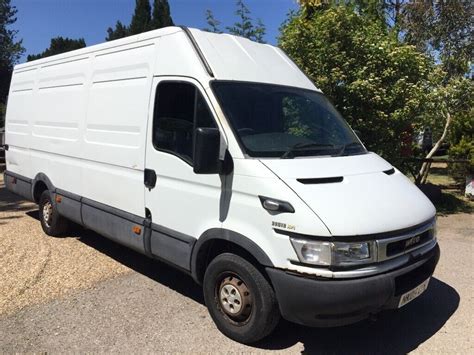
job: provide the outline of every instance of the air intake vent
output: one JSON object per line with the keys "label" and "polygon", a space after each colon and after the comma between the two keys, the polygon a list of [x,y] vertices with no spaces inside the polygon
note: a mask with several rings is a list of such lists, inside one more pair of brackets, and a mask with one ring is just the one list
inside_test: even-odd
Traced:
{"label": "air intake vent", "polygon": [[391,169],[383,171],[383,173],[388,174],[386,175],[391,175],[395,173],[395,172],[394,168],[391,168]]}
{"label": "air intake vent", "polygon": [[343,181],[343,177],[329,177],[327,178],[311,178],[301,179],[297,179],[297,181],[303,184],[321,184],[334,183],[338,183]]}

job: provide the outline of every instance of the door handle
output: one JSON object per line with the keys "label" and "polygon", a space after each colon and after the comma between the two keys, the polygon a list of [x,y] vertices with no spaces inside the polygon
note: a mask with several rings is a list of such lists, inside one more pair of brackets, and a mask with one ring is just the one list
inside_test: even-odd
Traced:
{"label": "door handle", "polygon": [[157,178],[156,173],[154,170],[150,169],[145,169],[144,172],[144,185],[150,190],[154,188],[155,187]]}

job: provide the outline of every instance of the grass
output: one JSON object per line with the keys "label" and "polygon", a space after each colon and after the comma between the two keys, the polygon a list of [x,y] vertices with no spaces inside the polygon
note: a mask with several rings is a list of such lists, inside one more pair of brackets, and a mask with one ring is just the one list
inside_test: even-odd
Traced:
{"label": "grass", "polygon": [[429,177],[428,175],[427,182],[430,183],[440,186],[440,187],[445,188],[449,186],[454,186],[455,182],[453,178],[447,174],[447,167],[445,166],[439,166],[442,165],[438,163],[437,165],[433,164],[430,170]]}

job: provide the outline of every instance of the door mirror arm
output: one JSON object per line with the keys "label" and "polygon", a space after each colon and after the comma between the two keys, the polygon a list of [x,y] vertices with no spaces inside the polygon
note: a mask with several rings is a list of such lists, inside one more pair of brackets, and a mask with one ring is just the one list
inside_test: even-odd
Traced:
{"label": "door mirror arm", "polygon": [[221,165],[221,169],[220,174],[225,175],[226,175],[230,174],[233,170],[234,166],[232,157],[229,151],[226,149],[225,153],[224,160],[220,160]]}

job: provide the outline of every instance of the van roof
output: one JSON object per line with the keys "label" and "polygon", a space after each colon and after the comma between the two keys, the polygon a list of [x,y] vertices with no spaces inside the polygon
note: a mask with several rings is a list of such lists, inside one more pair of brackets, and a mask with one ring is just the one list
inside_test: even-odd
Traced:
{"label": "van roof", "polygon": [[[174,26],[155,30],[95,45],[21,64],[15,66],[15,71],[46,65],[59,61],[107,50],[118,47],[184,32],[188,37],[190,55],[202,55],[203,64],[207,67],[207,71],[210,76],[220,80],[228,80],[258,82],[299,87],[314,90],[318,90],[314,85],[282,50],[272,45],[257,43],[245,38],[233,35],[212,33],[196,29],[190,29]],[[183,40],[181,35],[178,40]]]}

